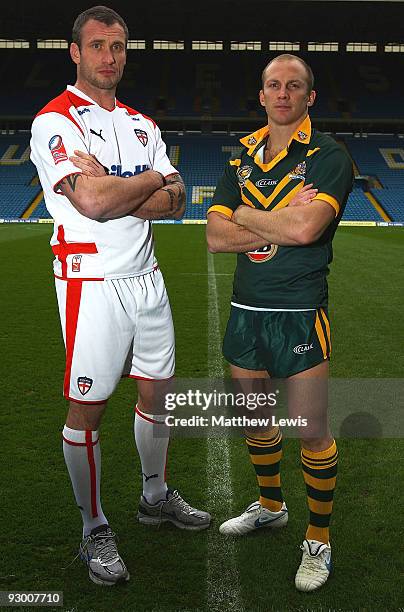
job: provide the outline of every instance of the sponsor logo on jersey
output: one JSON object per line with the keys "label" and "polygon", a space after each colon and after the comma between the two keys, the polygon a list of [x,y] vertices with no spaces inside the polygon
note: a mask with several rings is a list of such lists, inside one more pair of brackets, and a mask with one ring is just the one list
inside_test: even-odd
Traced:
{"label": "sponsor logo on jersey", "polygon": [[77,385],[80,392],[83,396],[87,394],[90,390],[92,386],[93,382],[93,379],[84,376],[82,377],[78,377],[77,381]]}
{"label": "sponsor logo on jersey", "polygon": [[109,171],[109,175],[122,177],[125,178],[133,176],[141,173],[145,171],[150,169],[150,166],[147,164],[140,165],[136,165],[134,171],[127,170],[123,170],[122,165],[118,164],[116,165],[112,165]]}
{"label": "sponsor logo on jersey", "polygon": [[306,170],[306,162],[304,161],[300,163],[299,163],[292,172],[288,175],[290,179],[294,179],[305,180]]}
{"label": "sponsor logo on jersey", "polygon": [[313,343],[309,344],[303,344],[296,346],[293,348],[293,352],[296,354],[303,354],[310,350],[314,348],[313,345]]}
{"label": "sponsor logo on jersey", "polygon": [[248,140],[248,145],[252,146],[253,145],[257,144],[257,141],[255,137],[253,136],[251,136]]}
{"label": "sponsor logo on jersey", "polygon": [[48,145],[52,155],[55,165],[63,161],[66,161],[68,158],[65,147],[63,143],[62,137],[59,135],[54,135],[50,140]]}
{"label": "sponsor logo on jersey", "polygon": [[278,180],[270,179],[260,179],[254,184],[258,187],[274,186],[275,185],[278,183]]}
{"label": "sponsor logo on jersey", "polygon": [[72,272],[80,272],[81,265],[82,255],[74,255],[72,259]]}
{"label": "sponsor logo on jersey", "polygon": [[262,263],[269,260],[273,258],[277,252],[278,248],[278,245],[271,245],[271,244],[260,248],[254,251],[248,252],[246,254],[249,259],[254,263]]}
{"label": "sponsor logo on jersey", "polygon": [[81,110],[78,109],[78,113],[80,116],[87,112],[90,112],[90,109],[88,108],[84,108]]}
{"label": "sponsor logo on jersey", "polygon": [[105,142],[106,142],[105,138],[102,135],[102,129],[100,129],[99,133],[94,130],[91,127],[90,129],[90,133],[94,135],[95,135],[101,139]]}
{"label": "sponsor logo on jersey", "polygon": [[240,167],[237,171],[237,175],[238,181],[241,186],[244,186],[247,179],[248,179],[252,172],[253,168],[249,166],[246,166],[248,165]]}
{"label": "sponsor logo on jersey", "polygon": [[304,140],[307,139],[308,135],[302,131],[298,131],[297,135],[300,140]]}
{"label": "sponsor logo on jersey", "polygon": [[148,135],[146,131],[139,129],[134,129],[136,135],[139,140],[145,148],[148,142]]}
{"label": "sponsor logo on jersey", "polygon": [[140,121],[140,117],[131,115],[127,109],[125,109],[125,112],[126,114],[131,120],[136,121]]}

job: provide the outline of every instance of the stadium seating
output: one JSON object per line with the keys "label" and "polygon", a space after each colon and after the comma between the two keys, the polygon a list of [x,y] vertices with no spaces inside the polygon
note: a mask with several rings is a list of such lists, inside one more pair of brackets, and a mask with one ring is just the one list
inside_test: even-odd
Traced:
{"label": "stadium seating", "polygon": [[[185,116],[192,117],[211,115],[218,117],[263,117],[257,97],[261,72],[267,62],[280,53],[274,52],[242,52],[220,53],[208,51],[188,52],[141,51],[129,50],[126,68],[117,96],[131,106],[156,118]],[[300,53],[312,67],[316,78],[315,87],[318,92],[315,108],[316,118],[386,118],[386,100],[388,100],[388,117],[393,118],[404,118],[404,84],[396,75],[401,73],[401,54],[331,53]],[[7,93],[0,98],[0,115],[19,115],[32,116],[50,99],[63,91],[67,83],[75,83],[75,71],[67,50],[40,50],[35,53],[22,49],[0,49],[0,67],[3,83],[7,83]]]}
{"label": "stadium seating", "polygon": [[375,221],[381,221],[383,220],[379,213],[375,209],[363,192],[359,189],[354,189],[351,193],[348,200],[342,219],[346,221],[356,221],[360,220]]}
{"label": "stadium seating", "polygon": [[[168,154],[172,163],[184,177],[187,193],[187,208],[185,218],[193,220],[205,219],[214,191],[228,157],[239,149],[238,136],[218,135],[182,135],[169,133],[164,136]],[[394,166],[400,166],[401,152],[403,140],[396,137],[379,137],[357,138],[348,135],[343,139],[361,174],[377,177],[383,189],[372,189],[371,193],[382,206],[393,221],[404,221],[404,169],[399,167],[389,167],[388,162]],[[24,158],[29,141],[29,134],[0,135],[0,217],[6,218],[20,217],[40,191],[40,185],[35,185],[36,169],[30,161],[15,163]],[[355,220],[382,221],[382,218],[361,189],[354,189],[350,195],[343,219],[348,221]],[[30,218],[50,218],[44,203],[43,197]],[[8,157],[4,159],[5,151],[9,151]],[[380,153],[381,148],[384,152],[384,156]]]}
{"label": "stadium seating", "polygon": [[32,201],[40,191],[40,185],[30,186],[19,184],[9,184],[7,185],[0,185],[0,218],[16,218],[21,217],[24,212]]}
{"label": "stadium seating", "polygon": [[47,209],[46,208],[45,202],[43,196],[38,205],[33,212],[30,218],[35,219],[50,219],[51,217]]}
{"label": "stadium seating", "polygon": [[36,175],[36,170],[34,166],[29,162],[24,163],[20,165],[8,166],[10,165],[0,165],[0,185],[10,184],[9,185],[15,184],[19,184],[21,185],[29,183],[33,180]]}
{"label": "stadium seating", "polygon": [[380,185],[379,189],[372,189],[371,193],[382,206],[393,221],[404,222],[404,140],[396,136],[372,135],[365,137],[345,137],[345,142],[360,174],[374,177]]}
{"label": "stadium seating", "polygon": [[364,137],[345,137],[345,142],[358,168],[360,174],[373,176],[377,177],[380,182],[382,187],[386,189],[404,187],[404,139],[392,136],[375,135]]}
{"label": "stadium seating", "polygon": [[29,138],[28,134],[14,134],[16,135],[0,136],[0,218],[16,218],[21,217],[30,204],[41,190],[40,184],[32,180],[36,177],[36,169],[29,160]]}
{"label": "stadium seating", "polygon": [[372,188],[371,192],[381,204],[390,217],[393,222],[404,222],[404,188],[392,189],[376,190]]}

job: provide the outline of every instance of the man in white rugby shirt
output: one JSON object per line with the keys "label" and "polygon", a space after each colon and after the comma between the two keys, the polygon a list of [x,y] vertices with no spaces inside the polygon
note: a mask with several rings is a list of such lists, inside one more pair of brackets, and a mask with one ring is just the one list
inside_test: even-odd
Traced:
{"label": "man in white rugby shirt", "polygon": [[185,208],[185,189],[182,179],[170,162],[159,130],[153,120],[116,100],[115,92],[125,67],[128,30],[122,18],[111,9],[98,5],[81,13],[74,23],[70,55],[77,68],[77,83],[50,102],[37,114],[32,125],[31,158],[37,168],[47,207],[55,222],[51,245],[55,255],[54,270],[61,323],[66,349],[64,392],[69,408],[63,434],[63,449],[75,496],[83,521],[83,539],[80,546],[81,557],[87,564],[91,580],[97,584],[112,585],[129,580],[129,573],[117,550],[115,536],[101,507],[100,494],[101,459],[99,437],[100,423],[109,398],[123,374],[137,379],[138,393],[134,432],[143,472],[143,491],[138,510],[138,521],[153,525],[167,520],[182,528],[197,530],[210,526],[210,515],[187,504],[176,490],[168,488],[164,477],[169,434],[158,399],[174,373],[174,334],[170,307],[163,279],[154,255],[151,219],[181,219]]}

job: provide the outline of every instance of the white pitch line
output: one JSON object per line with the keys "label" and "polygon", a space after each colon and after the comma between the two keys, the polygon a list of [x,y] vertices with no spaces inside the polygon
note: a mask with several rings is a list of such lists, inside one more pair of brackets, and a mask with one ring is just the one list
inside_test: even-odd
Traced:
{"label": "white pitch line", "polygon": [[[240,584],[236,560],[235,541],[231,538],[221,536],[218,532],[218,524],[214,523],[208,533],[207,588],[207,609],[211,611],[234,611],[240,612],[244,609],[240,591]],[[232,498],[233,494],[231,479],[229,443],[227,437],[223,436],[208,436],[207,441],[207,480],[209,507],[212,511],[213,517],[224,516],[228,517],[232,510]],[[224,376],[221,351],[221,340],[217,285],[213,255],[209,252],[207,256],[208,266],[208,375],[211,380],[222,380]]]}
{"label": "white pitch line", "polygon": [[[182,275],[202,276],[208,276],[208,272],[180,272],[177,274]],[[234,276],[234,274],[232,273],[216,273],[215,276]]]}

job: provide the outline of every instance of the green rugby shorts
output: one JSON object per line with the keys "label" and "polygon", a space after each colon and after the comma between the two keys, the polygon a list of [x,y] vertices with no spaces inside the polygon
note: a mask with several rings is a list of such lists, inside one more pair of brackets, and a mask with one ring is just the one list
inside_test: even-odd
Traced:
{"label": "green rugby shorts", "polygon": [[256,311],[232,306],[223,343],[223,355],[229,363],[248,370],[266,370],[272,378],[285,378],[309,369],[330,358],[331,349],[330,328],[327,309],[323,308],[304,311]]}

